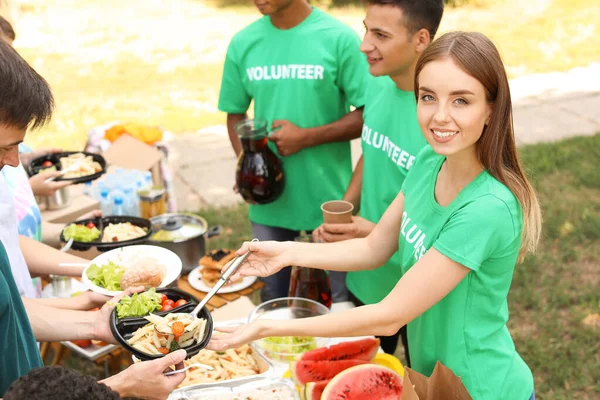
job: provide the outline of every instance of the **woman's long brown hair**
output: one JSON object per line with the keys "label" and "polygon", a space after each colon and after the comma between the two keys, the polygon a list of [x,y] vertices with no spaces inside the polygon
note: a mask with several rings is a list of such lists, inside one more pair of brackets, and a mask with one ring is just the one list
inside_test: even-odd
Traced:
{"label": "woman's long brown hair", "polygon": [[418,102],[419,74],[426,64],[439,59],[450,58],[467,73],[479,81],[485,88],[487,100],[494,107],[489,121],[477,143],[477,153],[480,161],[486,170],[499,181],[509,188],[521,204],[523,219],[522,244],[519,258],[522,259],[526,254],[535,250],[541,234],[541,211],[535,192],[526,177],[518,157],[514,135],[511,98],[507,76],[499,53],[493,43],[483,34],[475,32],[450,32],[435,40],[423,53],[417,62],[415,76],[415,94]]}

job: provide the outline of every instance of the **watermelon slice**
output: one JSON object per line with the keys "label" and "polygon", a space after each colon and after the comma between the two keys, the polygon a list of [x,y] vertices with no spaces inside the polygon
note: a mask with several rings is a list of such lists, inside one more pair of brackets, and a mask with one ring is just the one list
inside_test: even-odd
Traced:
{"label": "watermelon slice", "polygon": [[312,382],[308,382],[304,388],[303,395],[305,400],[321,400],[322,393],[327,385],[331,380],[323,380],[325,381]]}
{"label": "watermelon slice", "polygon": [[385,367],[374,364],[368,364],[366,365],[360,365],[347,369],[340,373],[328,383],[321,397],[321,400],[396,400],[400,399],[403,387],[402,382],[402,378],[394,371]]}
{"label": "watermelon slice", "polygon": [[356,360],[372,361],[378,351],[380,344],[380,340],[373,338],[368,338],[349,342],[343,342],[338,344],[309,351],[303,354],[299,360],[302,361],[308,360],[317,361],[330,360],[328,361],[347,360],[353,359]]}
{"label": "watermelon slice", "polygon": [[309,382],[314,382],[328,380],[332,378],[342,371],[355,366],[368,363],[367,361],[361,360],[315,361],[307,360],[305,361],[299,361],[290,363],[290,368],[294,381],[301,385],[305,385]]}

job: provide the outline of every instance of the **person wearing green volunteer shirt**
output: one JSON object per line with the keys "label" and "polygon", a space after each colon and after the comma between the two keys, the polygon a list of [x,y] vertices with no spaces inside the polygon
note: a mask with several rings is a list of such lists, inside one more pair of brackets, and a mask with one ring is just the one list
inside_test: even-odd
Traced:
{"label": "person wearing green volunteer shirt", "polygon": [[[365,105],[363,114],[362,155],[343,199],[353,203],[361,216],[354,216],[352,224],[324,224],[312,233],[316,239],[326,242],[333,242],[367,236],[395,198],[418,153],[426,143],[420,129],[416,114],[416,103],[414,95],[414,72],[418,58],[434,38],[442,17],[444,5],[443,0],[366,0],[365,32],[360,49],[367,57],[370,73],[377,78],[371,81],[365,95]],[[346,280],[351,299],[356,306],[378,303],[391,291],[401,275],[401,265],[399,253],[395,253],[388,262],[377,269],[349,272]],[[407,364],[410,368],[410,358],[405,326],[398,333],[388,337],[381,337],[381,347],[386,353],[393,354],[401,336]]]}
{"label": "person wearing green volunteer shirt", "polygon": [[[254,100],[254,118],[268,121],[270,128],[280,128],[270,135],[270,147],[283,158],[285,185],[282,195],[273,203],[262,205],[250,205],[249,214],[254,237],[260,240],[292,241],[303,231],[310,232],[322,223],[321,203],[333,198],[341,198],[351,178],[352,166],[349,140],[359,137],[361,133],[363,96],[369,75],[365,61],[359,50],[360,39],[350,27],[312,6],[305,0],[255,0],[256,6],[264,16],[236,34],[229,45],[225,61],[218,109],[227,113],[227,123],[230,140],[237,155],[241,153],[241,145],[234,127],[236,123],[246,118],[249,106]],[[261,296],[263,301],[288,295],[291,268],[285,268],[274,276],[267,278]],[[335,302],[345,300],[345,276],[330,275]],[[358,108],[350,113],[350,105]]]}
{"label": "person wearing green volunteer shirt", "polygon": [[[57,341],[87,339],[95,339],[116,343],[109,326],[109,316],[122,295],[133,293],[133,288],[107,302],[97,311],[82,311],[62,308],[78,299],[33,299],[21,298],[11,267],[5,244],[9,238],[13,244],[17,241],[16,220],[13,213],[10,218],[14,229],[11,238],[4,234],[0,239],[0,398],[4,394],[12,382],[43,364],[35,341]],[[27,129],[40,127],[50,119],[54,103],[51,91],[46,81],[30,67],[10,45],[0,39],[0,173],[5,166],[17,167],[19,163],[18,146],[24,139]],[[163,373],[166,368],[175,365],[182,367],[186,354],[184,349],[156,360],[136,364],[102,382],[124,397],[138,397],[164,400],[185,378],[185,372],[166,377]],[[0,204],[0,209],[10,208],[4,199]],[[22,259],[23,255],[13,250],[10,251]],[[29,239],[37,245],[44,245]],[[1,229],[6,224],[0,224]]]}
{"label": "person wearing green volunteer shirt", "polygon": [[535,397],[532,372],[517,352],[507,326],[508,314],[507,298],[516,263],[536,248],[541,233],[541,216],[538,200],[520,165],[513,132],[511,99],[507,76],[496,46],[481,33],[451,32],[434,41],[419,58],[415,72],[415,93],[419,125],[428,144],[419,153],[403,184],[402,189],[371,233],[365,238],[322,244],[264,242],[244,244],[237,254],[251,252],[247,260],[232,278],[269,275],[290,264],[350,271],[376,268],[400,250],[402,276],[390,294],[378,303],[318,317],[281,321],[260,319],[246,325],[223,329],[230,334],[212,338],[209,348],[218,351],[265,337],[276,336],[336,337],[391,334],[407,323],[412,369],[429,376],[438,361],[450,368],[462,381],[474,400],[527,400]]}

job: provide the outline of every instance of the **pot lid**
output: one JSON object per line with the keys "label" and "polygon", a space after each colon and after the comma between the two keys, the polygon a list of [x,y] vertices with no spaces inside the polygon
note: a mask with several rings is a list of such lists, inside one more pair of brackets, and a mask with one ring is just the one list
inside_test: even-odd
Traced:
{"label": "pot lid", "polygon": [[170,214],[164,214],[151,218],[153,234],[149,238],[154,241],[167,242],[179,242],[198,237],[204,234],[207,230],[207,223],[202,217],[191,214],[168,213]]}

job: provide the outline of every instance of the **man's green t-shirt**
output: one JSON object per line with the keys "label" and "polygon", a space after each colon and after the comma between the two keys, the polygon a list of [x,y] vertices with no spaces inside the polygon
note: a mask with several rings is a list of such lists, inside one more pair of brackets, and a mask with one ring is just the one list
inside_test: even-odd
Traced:
{"label": "man's green t-shirt", "polygon": [[7,255],[3,245],[0,241],[0,397],[2,397],[12,382],[25,375],[33,368],[39,368],[43,365],[33,333],[22,301],[12,275]]}
{"label": "man's green t-shirt", "polygon": [[[364,123],[362,133],[363,172],[360,206],[360,216],[372,222],[377,223],[399,192],[409,170],[414,163],[415,157],[426,143],[417,119],[416,103],[414,93],[400,90],[390,78],[388,76],[372,79],[366,92],[363,117]],[[395,253],[386,264],[374,270],[350,272],[347,275],[347,285],[352,294],[365,304],[373,304],[382,300],[394,287],[401,276],[401,265],[399,253]]]}
{"label": "man's green t-shirt", "polygon": [[[360,39],[350,27],[314,7],[312,12],[302,23],[288,30],[280,30],[273,26],[269,17],[265,16],[236,34],[229,45],[225,62],[219,101],[219,111],[235,114],[244,114],[254,99],[254,118],[266,120],[269,128],[274,120],[288,120],[301,128],[312,128],[335,122],[350,111],[350,105],[362,108],[365,83],[370,77],[364,57],[359,51]],[[342,198],[352,174],[350,143],[346,141],[306,148],[295,154],[283,158],[285,181],[284,191],[280,198],[270,204],[250,206],[250,220],[256,223],[296,230],[312,230],[322,223],[321,203],[329,200]],[[275,146],[270,142],[271,149],[276,152]]]}
{"label": "man's green t-shirt", "polygon": [[484,170],[446,207],[439,205],[434,196],[435,182],[445,158],[437,154],[427,145],[417,156],[416,160],[401,189],[405,197],[399,244],[403,275],[432,247],[447,257],[471,270],[465,278],[446,296],[431,308],[408,324],[408,336],[412,368],[429,377],[438,359],[462,379],[473,400],[528,400],[533,392],[533,379],[531,371],[517,352],[506,324],[509,316],[507,298],[521,244],[522,214],[520,204],[510,190]]}

